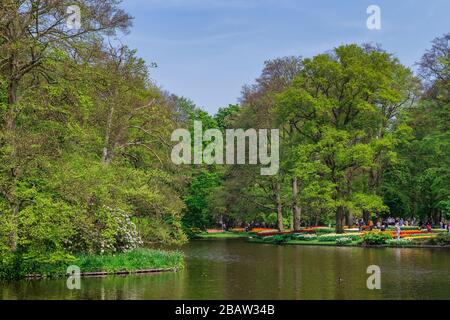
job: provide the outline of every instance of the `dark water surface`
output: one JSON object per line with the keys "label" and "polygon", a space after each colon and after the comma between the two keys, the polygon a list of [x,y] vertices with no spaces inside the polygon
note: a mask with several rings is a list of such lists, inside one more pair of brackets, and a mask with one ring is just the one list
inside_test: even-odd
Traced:
{"label": "dark water surface", "polygon": [[[342,247],[294,246],[279,246],[248,243],[242,240],[229,239],[223,240],[195,240],[182,248],[186,255],[186,269],[175,273],[170,273],[134,276],[112,276],[101,278],[82,278],[81,290],[68,290],[65,280],[20,281],[0,284],[0,299],[450,299],[450,249],[407,249],[375,248],[371,249]],[[369,265],[378,265],[381,269],[381,290],[368,290],[365,281],[370,276],[366,271]]]}

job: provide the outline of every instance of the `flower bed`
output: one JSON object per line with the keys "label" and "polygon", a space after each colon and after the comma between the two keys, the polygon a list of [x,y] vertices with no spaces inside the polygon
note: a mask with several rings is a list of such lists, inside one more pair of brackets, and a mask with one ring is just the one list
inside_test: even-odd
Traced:
{"label": "flower bed", "polygon": [[224,231],[225,230],[217,229],[207,229],[206,232],[209,233],[223,233]]}
{"label": "flower bed", "polygon": [[306,241],[310,241],[317,240],[318,236],[314,234],[295,234],[294,237],[295,240]]}
{"label": "flower bed", "polygon": [[[401,230],[400,235],[401,238],[407,237],[420,236],[427,234],[431,234],[427,232],[422,230],[416,230],[418,229],[414,230]],[[397,232],[394,230],[381,231],[379,230],[374,230],[370,232],[373,233],[383,233],[388,234],[392,237],[397,237]],[[369,233],[367,232],[365,231],[365,233]]]}
{"label": "flower bed", "polygon": [[268,228],[254,228],[250,230],[252,231],[250,232],[255,233],[272,232],[276,232],[277,230],[278,229]]}
{"label": "flower bed", "polygon": [[267,237],[281,235],[293,234],[293,232],[281,232],[278,231],[274,232],[261,232],[257,233],[257,236],[262,237]]}
{"label": "flower bed", "polygon": [[336,245],[345,245],[350,244],[353,240],[351,238],[347,237],[341,237],[336,239]]}
{"label": "flower bed", "polygon": [[318,237],[318,241],[321,242],[331,242],[339,240],[337,239],[347,238],[351,240],[351,241],[355,241],[360,239],[360,235],[358,234],[326,234]]}
{"label": "flower bed", "polygon": [[368,245],[382,245],[386,243],[386,241],[392,239],[391,233],[389,232],[367,232],[362,236],[362,240],[363,244]]}
{"label": "flower bed", "polygon": [[[430,234],[429,233],[418,230],[407,230],[405,231],[401,231],[400,233],[400,237],[402,238],[406,237],[419,236],[426,234]],[[393,232],[389,231],[392,237],[397,237],[397,233],[395,231]]]}

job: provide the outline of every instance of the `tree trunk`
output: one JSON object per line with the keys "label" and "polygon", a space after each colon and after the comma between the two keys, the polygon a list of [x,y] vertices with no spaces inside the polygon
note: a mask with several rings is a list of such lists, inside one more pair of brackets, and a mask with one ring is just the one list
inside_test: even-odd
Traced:
{"label": "tree trunk", "polygon": [[298,204],[298,181],[297,177],[294,177],[293,182],[292,188],[293,198],[293,211],[294,231],[298,231],[300,230],[301,218],[301,208]]}
{"label": "tree trunk", "polygon": [[14,131],[16,127],[15,116],[16,112],[17,96],[17,85],[16,81],[12,80],[10,80],[10,82],[8,86],[8,106],[9,108],[7,117],[6,122],[6,127],[9,132],[10,133],[14,133]]}
{"label": "tree trunk", "polygon": [[343,206],[339,206],[337,209],[336,214],[336,233],[341,234],[344,232],[343,227],[344,209],[344,207]]}
{"label": "tree trunk", "polygon": [[277,218],[278,230],[281,232],[285,231],[284,230],[283,220],[282,209],[281,196],[280,191],[281,193],[280,183],[276,181],[275,186],[276,197],[277,209]]}
{"label": "tree trunk", "polygon": [[349,209],[348,211],[348,215],[347,226],[348,224],[349,228],[352,228],[353,226],[353,219],[354,221],[353,213],[351,209]]}
{"label": "tree trunk", "polygon": [[364,210],[363,213],[363,220],[366,225],[368,225],[370,218],[371,218],[370,214],[371,213],[366,210]]}
{"label": "tree trunk", "polygon": [[350,219],[349,215],[349,211],[347,210],[345,210],[344,219],[344,224],[345,226],[349,226]]}

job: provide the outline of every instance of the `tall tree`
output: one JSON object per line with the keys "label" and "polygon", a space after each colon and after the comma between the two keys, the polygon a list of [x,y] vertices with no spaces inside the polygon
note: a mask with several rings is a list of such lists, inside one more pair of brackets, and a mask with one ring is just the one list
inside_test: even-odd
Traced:
{"label": "tall tree", "polygon": [[[5,155],[4,161],[8,164],[9,182],[3,193],[9,204],[10,209],[14,217],[14,225],[18,224],[17,218],[20,205],[16,195],[17,180],[21,173],[21,165],[18,160],[21,156],[18,152],[17,119],[20,108],[20,93],[25,92],[38,77],[49,79],[49,60],[57,59],[59,51],[74,52],[77,41],[86,41],[102,33],[113,34],[118,29],[126,30],[130,24],[130,17],[117,6],[119,2],[114,0],[100,1],[78,1],[83,16],[82,27],[78,30],[69,30],[67,26],[68,15],[67,8],[74,3],[64,0],[49,1],[13,0],[3,0],[0,9],[0,73],[7,83],[7,110],[3,115],[5,144],[8,145],[9,155]],[[13,251],[17,246],[17,228],[14,228],[11,239]],[[25,85],[24,78],[30,78],[29,82]]]}
{"label": "tall tree", "polygon": [[281,121],[293,127],[309,145],[302,148],[309,151],[309,158],[315,162],[317,158],[327,168],[322,174],[322,179],[328,179],[334,187],[333,197],[336,214],[336,232],[343,232],[344,216],[350,211],[373,211],[386,209],[377,195],[369,195],[365,189],[354,191],[355,178],[366,173],[372,169],[380,144],[385,148],[392,148],[389,137],[380,137],[377,133],[382,116],[379,105],[395,105],[406,99],[399,88],[403,74],[408,72],[397,60],[387,53],[372,48],[349,45],[338,47],[331,53],[319,55],[311,59],[303,59],[303,66],[292,87],[288,89],[279,97],[278,114]]}

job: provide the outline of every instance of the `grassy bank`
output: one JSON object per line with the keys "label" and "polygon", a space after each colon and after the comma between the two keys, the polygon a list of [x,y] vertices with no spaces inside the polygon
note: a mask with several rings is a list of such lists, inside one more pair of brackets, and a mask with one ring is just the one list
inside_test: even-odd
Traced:
{"label": "grassy bank", "polygon": [[67,269],[70,265],[79,267],[81,273],[92,273],[103,272],[109,274],[121,272],[133,273],[144,270],[169,269],[175,270],[184,268],[184,258],[182,253],[177,251],[168,251],[147,249],[141,248],[129,252],[107,255],[79,255],[64,259],[64,261],[46,261],[29,263],[26,259],[18,259],[11,265],[2,267],[0,274],[0,278],[9,279],[14,279],[28,277],[62,277],[67,276]]}
{"label": "grassy bank", "polygon": [[113,255],[98,256],[86,255],[77,257],[75,264],[80,267],[81,272],[99,272],[99,271],[111,273],[122,271],[135,272],[135,271],[153,269],[180,269],[184,267],[183,253],[176,251],[172,252],[159,250],[142,249],[138,249],[130,252]]}
{"label": "grassy bank", "polygon": [[228,232],[212,233],[208,233],[204,232],[196,235],[196,238],[246,238],[251,236],[253,234],[249,233],[243,233]]}
{"label": "grassy bank", "polygon": [[[355,241],[345,244],[339,244],[331,241],[323,242],[316,240],[308,241],[296,240],[292,240],[282,243],[275,243],[278,245],[293,245],[316,246],[331,246],[338,247],[336,246],[343,247],[366,247],[359,242]],[[374,245],[374,247],[385,247],[396,248],[400,247],[405,248],[433,248],[437,247],[441,248],[445,248],[445,246],[430,245],[422,244],[423,245],[417,244],[401,245],[401,246],[385,244],[379,245]],[[250,238],[246,240],[249,242],[261,244],[276,244],[260,239],[254,238]]]}
{"label": "grassy bank", "polygon": [[[262,240],[264,239],[256,238],[248,238],[247,240],[248,242],[257,243],[261,244],[261,243],[265,244],[294,245],[306,245],[327,246],[337,246],[336,242],[330,241],[323,242],[316,240],[307,241],[299,240],[291,240],[286,242],[280,243],[275,243],[267,241]],[[354,243],[347,244],[347,246],[356,246],[357,244],[356,242],[352,242]]]}
{"label": "grassy bank", "polygon": [[449,233],[431,234],[427,236],[410,237],[406,237],[399,240],[394,238],[389,233],[371,232],[372,233],[354,234],[336,234],[318,235],[282,234],[271,236],[254,236],[247,239],[248,242],[267,244],[286,245],[305,245],[324,246],[377,247],[388,247],[417,248],[450,248],[450,237]]}

